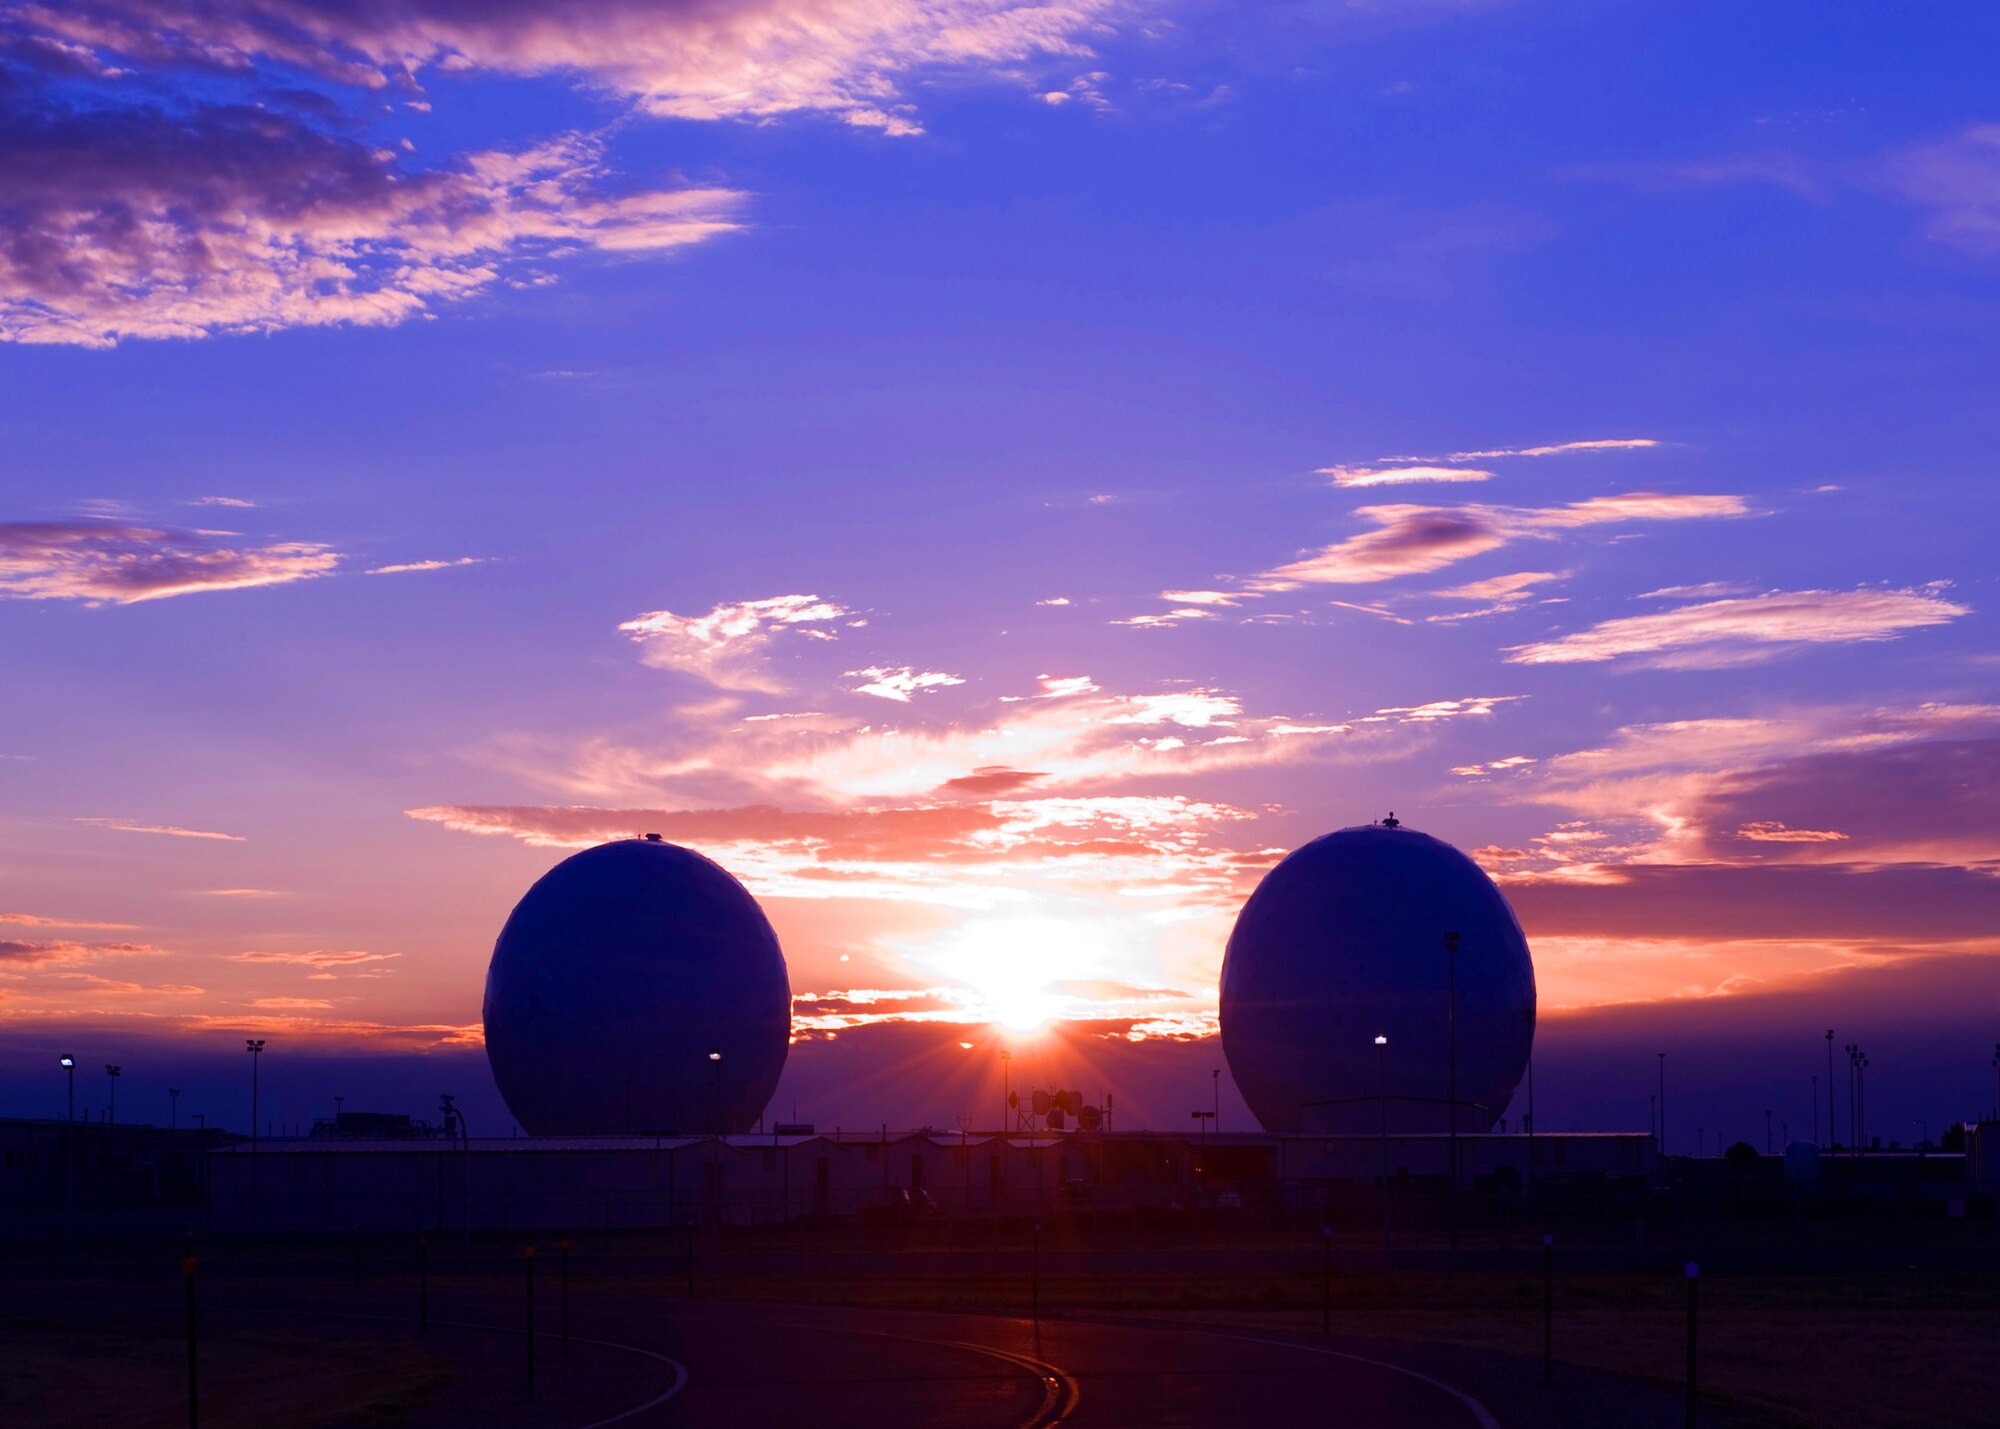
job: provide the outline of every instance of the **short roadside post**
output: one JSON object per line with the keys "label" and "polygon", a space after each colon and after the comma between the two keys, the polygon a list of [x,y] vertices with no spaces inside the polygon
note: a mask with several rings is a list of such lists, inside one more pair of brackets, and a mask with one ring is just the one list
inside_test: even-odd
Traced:
{"label": "short roadside post", "polygon": [[187,1400],[189,1429],[198,1429],[196,1282],[196,1261],[191,1255],[182,1260],[185,1306]]}
{"label": "short roadside post", "polygon": [[1552,1252],[1553,1234],[1545,1234],[1543,1238],[1543,1279],[1544,1283],[1543,1312],[1543,1380],[1546,1385],[1552,1382]]}
{"label": "short roadside post", "polygon": [[1695,1429],[1697,1418],[1697,1316],[1699,1265],[1693,1261],[1688,1261],[1684,1268],[1687,1285],[1686,1389],[1685,1423],[1688,1429]]}
{"label": "short roadside post", "polygon": [[1322,1337],[1330,1336],[1331,1287],[1331,1228],[1322,1226]]}
{"label": "short roadside post", "polygon": [[531,1244],[524,1248],[526,1303],[526,1369],[527,1397],[530,1402],[534,1401],[536,1392],[535,1379],[536,1360],[535,1329],[535,1300],[534,1291],[535,1269],[535,1247]]}

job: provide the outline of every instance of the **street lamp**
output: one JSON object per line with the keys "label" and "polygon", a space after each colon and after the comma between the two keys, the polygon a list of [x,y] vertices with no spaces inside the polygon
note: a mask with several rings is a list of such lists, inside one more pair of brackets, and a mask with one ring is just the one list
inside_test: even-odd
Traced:
{"label": "street lamp", "polygon": [[259,1114],[259,1091],[261,1054],[266,1044],[266,1039],[246,1039],[246,1050],[253,1060],[252,1136],[250,1227],[254,1232],[257,1224],[257,1201],[260,1136],[258,1120]]}
{"label": "street lamp", "polygon": [[[59,1065],[67,1072],[68,1088],[68,1102],[67,1121],[74,1122],[74,1075],[76,1060],[73,1055],[65,1054],[59,1058]],[[1996,1047],[1996,1063],[2000,1063],[2000,1047]]]}
{"label": "street lamp", "polygon": [[719,1069],[724,1056],[719,1049],[711,1048],[707,1055],[711,1068],[711,1121],[714,1135],[720,1136],[723,1132],[719,1107]]}
{"label": "street lamp", "polygon": [[115,1064],[106,1064],[106,1071],[110,1079],[110,1093],[108,1109],[108,1119],[110,1124],[115,1126],[115,1097],[117,1080],[122,1074],[122,1066]]}

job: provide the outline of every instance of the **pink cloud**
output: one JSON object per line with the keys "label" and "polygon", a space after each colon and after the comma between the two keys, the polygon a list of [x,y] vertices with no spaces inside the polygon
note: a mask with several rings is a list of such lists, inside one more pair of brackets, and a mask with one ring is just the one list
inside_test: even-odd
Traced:
{"label": "pink cloud", "polygon": [[502,281],[528,261],[587,250],[619,254],[660,252],[734,230],[742,195],[719,188],[646,189],[609,195],[599,141],[574,133],[519,152],[477,152],[444,167],[412,170],[401,157],[269,108],[210,105],[175,112],[106,106],[70,109],[49,102],[0,138],[0,340],[104,347],[129,338],[185,338],[301,326],[394,324]]}
{"label": "pink cloud", "polygon": [[1567,530],[1614,523],[1733,517],[1750,514],[1742,498],[1731,495],[1679,495],[1638,492],[1585,500],[1551,508],[1516,508],[1469,505],[1454,507],[1391,505],[1359,508],[1354,514],[1378,528],[1350,537],[1294,562],[1267,571],[1251,579],[1250,589],[1260,592],[1285,592],[1305,585],[1370,583],[1430,572],[1525,538],[1545,538]]}
{"label": "pink cloud", "polygon": [[73,822],[124,832],[213,841],[246,842],[246,837],[227,833],[193,829],[169,825],[156,825],[103,817],[77,817]]}
{"label": "pink cloud", "polygon": [[1790,648],[1813,644],[1890,640],[1909,630],[1942,624],[1971,612],[1969,607],[1945,599],[1933,589],[1774,592],[1749,597],[1715,600],[1653,614],[1612,619],[1556,639],[1511,648],[1506,655],[1510,663],[1533,664],[1600,662],[1635,655],[1652,656],[1648,663],[1663,668],[1713,668],[1767,659]]}
{"label": "pink cloud", "polygon": [[943,672],[933,671],[919,672],[908,666],[896,667],[875,666],[846,672],[849,677],[861,679],[865,682],[854,687],[854,692],[907,704],[914,694],[925,690],[966,684],[965,679]]}
{"label": "pink cloud", "polygon": [[1971,126],[1949,139],[1912,147],[1890,157],[1885,166],[1889,185],[1902,196],[1929,211],[1928,231],[1933,238],[1959,250],[1981,257],[2000,256],[2000,123]]}
{"label": "pink cloud", "polygon": [[229,546],[216,534],[145,526],[115,521],[74,520],[68,521],[0,523],[0,596],[21,599],[78,599],[94,604],[126,604],[200,592],[241,589],[289,583],[331,573],[341,557],[323,544],[294,542],[260,546]]}
{"label": "pink cloud", "polygon": [[919,127],[901,92],[915,71],[1007,71],[1038,57],[1086,57],[1088,37],[1122,9],[1111,0],[930,0],[919,4],[877,0],[729,0],[698,6],[631,0],[492,0],[472,6],[449,0],[377,0],[335,7],[304,0],[78,0],[29,12],[43,35],[74,48],[78,63],[174,65],[242,72],[271,60],[351,85],[409,90],[422,72],[492,71],[520,75],[558,75],[626,95],[647,113],[685,119],[757,118],[817,110],[855,126],[909,134]]}

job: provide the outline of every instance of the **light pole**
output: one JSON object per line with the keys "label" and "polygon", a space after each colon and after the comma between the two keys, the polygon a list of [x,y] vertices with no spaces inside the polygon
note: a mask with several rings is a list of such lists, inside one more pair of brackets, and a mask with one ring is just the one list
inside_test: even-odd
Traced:
{"label": "light pole", "polygon": [[259,1114],[259,1090],[261,1054],[266,1044],[266,1039],[246,1039],[246,1051],[252,1056],[253,1066],[252,1133],[250,1228],[254,1231],[257,1225],[257,1200],[260,1136],[258,1120]]}
{"label": "light pole", "polygon": [[1658,1093],[1660,1148],[1662,1156],[1666,1155],[1666,1126],[1664,1080],[1664,1060],[1667,1053],[1663,1051],[1656,1054],[1658,1061],[1659,1088]]}
{"label": "light pole", "polygon": [[[68,1083],[68,1103],[66,1120],[73,1123],[74,1117],[74,1076],[76,1061],[74,1055],[64,1054],[59,1059],[59,1065],[66,1071]],[[1996,1047],[1996,1062],[2000,1062],[2000,1047]]]}
{"label": "light pole", "polygon": [[106,1071],[110,1081],[110,1090],[108,1108],[108,1118],[111,1125],[115,1126],[115,1099],[117,1080],[122,1074],[122,1066],[115,1064],[106,1064]]}
{"label": "light pole", "polygon": [[1011,1130],[1010,1124],[1012,1103],[1011,1090],[1011,1061],[1013,1055],[1010,1050],[1003,1049],[999,1054],[1003,1064],[1003,1114],[1000,1124],[1000,1129],[1003,1135]]}
{"label": "light pole", "polygon": [[1528,1180],[1531,1185],[1535,1178],[1536,1163],[1535,1148],[1533,1055],[1534,1023],[1534,1010],[1530,1008],[1522,1010],[1522,1018],[1529,1030],[1529,1053],[1526,1067],[1528,1095],[1528,1107],[1526,1121],[1528,1144]]}
{"label": "light pole", "polygon": [[1387,1035],[1379,1034],[1373,1040],[1378,1054],[1379,1124],[1378,1159],[1381,1188],[1383,1235],[1385,1252],[1389,1247],[1390,1242],[1389,1189],[1387,1133],[1388,1128],[1387,1105],[1386,1052],[1388,1041]]}
{"label": "light pole", "polygon": [[1448,965],[1448,1076],[1449,1166],[1452,1190],[1455,1198],[1458,1185],[1456,1053],[1456,1013],[1455,990],[1456,962],[1460,946],[1460,933],[1449,931],[1443,935]]}
{"label": "light pole", "polygon": [[723,1054],[719,1049],[711,1048],[706,1056],[711,1068],[711,1116],[712,1134],[719,1137],[722,1133],[719,1098],[719,1076],[720,1066],[723,1060]]}
{"label": "light pole", "polygon": [[177,1130],[177,1108],[180,1089],[176,1088],[169,1088],[170,1104],[170,1130]]}

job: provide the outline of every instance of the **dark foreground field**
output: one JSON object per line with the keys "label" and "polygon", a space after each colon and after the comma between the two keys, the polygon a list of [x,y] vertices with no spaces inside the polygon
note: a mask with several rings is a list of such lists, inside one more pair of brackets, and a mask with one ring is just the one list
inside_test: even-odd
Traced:
{"label": "dark foreground field", "polygon": [[[563,1355],[560,1237],[196,1241],[201,1422],[210,1425],[737,1425],[811,1414],[813,1429],[852,1424],[1246,1426],[1408,1424],[1681,1424],[1688,1298],[1675,1250],[1559,1244],[1551,1258],[1552,1385],[1542,1382],[1544,1286],[1539,1236],[1401,1245],[1389,1256],[1363,1238],[1268,1231],[1161,1236],[1140,1228],[1079,1227],[1003,1227],[887,1226],[796,1231],[574,1237],[569,1259],[570,1347]],[[1750,1228],[1711,1250],[1700,1281],[1698,1363],[1702,1422],[1725,1426],[1988,1425],[2000,1396],[2000,1278],[1991,1274],[1992,1227],[1967,1224],[1916,1236],[1833,1230],[1811,1243]],[[11,1426],[188,1424],[181,1244],[138,1239],[14,1244],[0,1317],[0,1422]],[[535,1399],[528,1401],[526,1245],[535,1245]]]}

